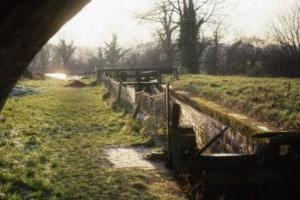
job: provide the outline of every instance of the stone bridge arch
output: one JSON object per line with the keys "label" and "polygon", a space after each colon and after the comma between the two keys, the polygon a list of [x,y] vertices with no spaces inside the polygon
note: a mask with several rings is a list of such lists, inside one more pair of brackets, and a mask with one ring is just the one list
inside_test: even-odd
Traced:
{"label": "stone bridge arch", "polygon": [[0,60],[0,113],[5,103],[8,95],[20,77],[22,73],[35,55],[48,40],[69,20],[85,6],[91,0],[7,0],[1,2],[0,9]]}

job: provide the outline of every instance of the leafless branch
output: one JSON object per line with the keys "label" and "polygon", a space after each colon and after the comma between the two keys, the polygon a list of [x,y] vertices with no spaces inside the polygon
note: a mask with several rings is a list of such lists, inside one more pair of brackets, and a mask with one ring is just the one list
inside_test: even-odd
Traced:
{"label": "leafless branch", "polygon": [[277,17],[277,21],[273,22],[272,29],[272,31],[274,38],[282,47],[284,49],[289,53],[297,55],[300,55],[300,3],[296,3],[294,6],[287,9],[284,10],[286,10],[284,15],[280,15]]}

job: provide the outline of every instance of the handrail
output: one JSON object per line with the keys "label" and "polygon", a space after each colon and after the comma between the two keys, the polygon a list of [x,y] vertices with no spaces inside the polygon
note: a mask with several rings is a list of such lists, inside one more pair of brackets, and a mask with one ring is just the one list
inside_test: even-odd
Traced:
{"label": "handrail", "polygon": [[111,72],[124,71],[173,71],[178,69],[176,68],[162,68],[155,67],[151,68],[105,68],[107,69],[103,68],[100,68],[99,71]]}
{"label": "handrail", "polygon": [[220,133],[215,136],[209,143],[208,141],[208,145],[207,143],[203,148],[199,150],[200,155],[201,154],[206,150],[218,139],[222,136],[223,136],[223,134],[227,131],[229,127],[227,125],[227,127],[220,131]]}

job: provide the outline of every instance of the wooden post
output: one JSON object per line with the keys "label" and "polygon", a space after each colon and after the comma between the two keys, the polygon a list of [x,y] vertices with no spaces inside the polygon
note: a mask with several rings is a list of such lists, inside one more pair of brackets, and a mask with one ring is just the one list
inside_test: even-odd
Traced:
{"label": "wooden post", "polygon": [[158,73],[158,83],[161,84],[162,82],[162,75],[159,71]]}
{"label": "wooden post", "polygon": [[166,84],[165,93],[165,98],[166,102],[164,103],[166,103],[165,108],[165,115],[167,116],[165,116],[167,128],[167,139],[168,137],[167,143],[167,147],[166,147],[169,153],[169,149],[170,141],[169,143],[170,136],[169,138],[170,134],[170,109],[169,98],[170,100],[169,91],[169,83]]}
{"label": "wooden post", "polygon": [[138,87],[137,85],[138,89],[136,90],[140,91],[141,89],[141,83],[140,85],[141,81],[141,74],[139,70],[137,73],[137,77]]}
{"label": "wooden post", "polygon": [[119,71],[117,71],[116,74],[116,78],[117,82],[121,82],[120,79]]}
{"label": "wooden post", "polygon": [[175,103],[173,103],[172,106],[171,127],[171,133],[172,131],[171,135],[172,134],[177,131],[175,130],[178,129],[180,121],[180,105]]}
{"label": "wooden post", "polygon": [[176,81],[176,71],[174,67],[173,72],[173,77]]}
{"label": "wooden post", "polygon": [[168,144],[168,150],[167,148],[168,156],[168,161],[167,161],[170,167],[173,168],[174,166],[174,160],[176,157],[176,145],[177,147],[176,135],[178,131],[179,123],[180,112],[180,108],[179,104],[173,103],[171,104],[171,108],[169,112],[171,113],[169,117],[169,125]]}
{"label": "wooden post", "polygon": [[133,115],[133,119],[135,119],[136,118],[141,106],[142,98],[139,98],[138,103],[134,111]]}
{"label": "wooden post", "polygon": [[97,68],[96,75],[96,81],[99,85],[100,81],[100,75],[101,77],[100,72],[99,66],[100,65],[96,64],[96,70]]}
{"label": "wooden post", "polygon": [[178,80],[179,78],[178,73],[178,69],[176,68],[174,69],[175,75],[175,80]]}
{"label": "wooden post", "polygon": [[119,102],[121,98],[121,94],[122,90],[121,92],[122,88],[122,82],[119,82],[119,87],[116,100],[118,101],[116,102]]}
{"label": "wooden post", "polygon": [[112,85],[110,80],[108,77],[107,79],[108,91],[110,94],[112,96],[114,92],[113,91]]}
{"label": "wooden post", "polygon": [[246,139],[247,153],[250,153],[250,137],[248,136],[247,135]]}

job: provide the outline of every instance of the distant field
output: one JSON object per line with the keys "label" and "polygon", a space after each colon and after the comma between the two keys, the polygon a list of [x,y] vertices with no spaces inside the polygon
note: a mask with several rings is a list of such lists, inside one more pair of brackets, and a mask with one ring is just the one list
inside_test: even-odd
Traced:
{"label": "distant field", "polygon": [[280,129],[289,130],[300,130],[300,79],[278,78],[254,78],[235,76],[219,76],[197,75],[182,75],[178,81],[175,81],[170,84],[176,88],[174,89],[187,91],[194,96],[199,96],[222,105],[233,110],[247,115],[256,119],[261,122],[266,122]]}

